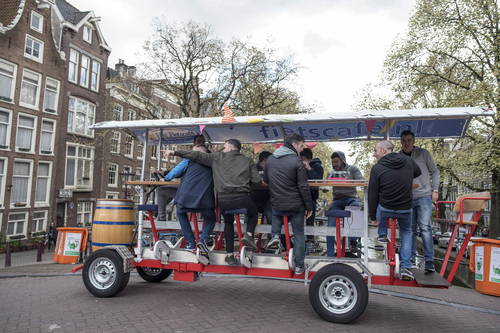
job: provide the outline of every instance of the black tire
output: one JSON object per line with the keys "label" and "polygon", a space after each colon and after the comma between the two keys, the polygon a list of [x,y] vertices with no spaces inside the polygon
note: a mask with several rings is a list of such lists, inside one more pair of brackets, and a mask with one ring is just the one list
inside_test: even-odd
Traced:
{"label": "black tire", "polygon": [[325,320],[336,323],[349,323],[355,320],[365,311],[368,301],[368,288],[361,274],[353,268],[344,264],[329,264],[318,271],[314,276],[311,282],[309,290],[309,298],[312,306],[319,316]]}
{"label": "black tire", "polygon": [[127,286],[130,276],[130,272],[124,273],[123,260],[119,254],[112,249],[101,249],[91,254],[85,262],[82,274],[84,285],[90,293],[97,297],[112,297],[118,294]]}
{"label": "black tire", "polygon": [[138,274],[146,281],[155,283],[163,281],[171,275],[172,271],[171,269],[162,269],[158,268],[142,267],[136,267]]}

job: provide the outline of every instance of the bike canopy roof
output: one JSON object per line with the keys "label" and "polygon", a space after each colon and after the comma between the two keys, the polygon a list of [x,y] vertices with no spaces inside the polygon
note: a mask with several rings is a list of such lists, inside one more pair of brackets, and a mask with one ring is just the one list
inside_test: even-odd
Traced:
{"label": "bike canopy roof", "polygon": [[463,136],[472,117],[481,116],[494,116],[495,112],[492,108],[470,107],[453,108],[414,109],[402,110],[374,110],[346,113],[321,113],[270,115],[262,115],[234,117],[235,122],[222,122],[222,117],[121,121],[108,121],[94,124],[91,128],[96,129],[127,129],[133,132],[140,141],[145,142],[146,131],[148,135],[148,143],[154,145],[161,140],[162,144],[191,144],[195,135],[203,134],[208,141],[214,143],[221,143],[230,138],[235,138],[244,143],[267,143],[283,141],[284,136],[294,133],[302,134],[306,140],[319,142],[360,140],[389,138],[398,140],[403,130],[412,130],[417,138],[457,138]]}

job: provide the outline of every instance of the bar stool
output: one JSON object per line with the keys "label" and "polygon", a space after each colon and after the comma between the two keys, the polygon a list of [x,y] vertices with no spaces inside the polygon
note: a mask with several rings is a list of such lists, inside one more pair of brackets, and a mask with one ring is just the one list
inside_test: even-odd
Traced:
{"label": "bar stool", "polygon": [[[346,210],[329,210],[326,214],[328,218],[328,226],[335,224],[336,230],[336,257],[345,257],[345,253],[346,247],[345,241],[346,237],[341,237],[341,224],[343,227],[344,219],[345,218],[351,217],[351,212]],[[329,237],[334,237],[332,236],[326,236]]]}

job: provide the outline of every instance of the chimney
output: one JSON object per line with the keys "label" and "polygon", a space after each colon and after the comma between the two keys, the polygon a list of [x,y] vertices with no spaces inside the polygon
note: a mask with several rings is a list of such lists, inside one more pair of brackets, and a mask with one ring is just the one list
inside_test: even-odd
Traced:
{"label": "chimney", "polygon": [[125,64],[123,59],[119,59],[117,64],[115,64],[115,70],[119,72],[120,76],[123,76],[127,69],[127,65]]}

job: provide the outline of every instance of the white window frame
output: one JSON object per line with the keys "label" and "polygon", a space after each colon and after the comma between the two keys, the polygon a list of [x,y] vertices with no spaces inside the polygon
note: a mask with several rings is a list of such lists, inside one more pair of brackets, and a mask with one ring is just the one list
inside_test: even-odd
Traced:
{"label": "white window frame", "polygon": [[[54,156],[55,146],[55,138],[57,130],[57,121],[52,119],[44,118],[42,118],[42,120],[40,128],[40,137],[39,150],[39,154],[44,155],[50,156]],[[45,122],[49,122],[53,124],[53,128],[51,144],[51,149],[50,153],[45,151],[42,151],[42,134],[45,132],[43,128],[43,123]]]}
{"label": "white window frame", "polygon": [[[18,162],[29,163],[30,165],[30,174],[28,177],[28,185],[26,201],[26,205],[19,206],[21,205],[16,206],[16,205],[17,204],[12,202],[12,188],[11,191],[11,197],[10,208],[12,209],[16,209],[22,208],[20,209],[30,208],[31,206],[30,204],[31,200],[32,188],[34,167],[33,169],[33,163],[34,161],[30,159],[19,159],[15,158],[13,162],[13,168],[15,171],[15,163]],[[10,179],[11,179],[12,184],[13,182],[14,174],[14,170]]]}
{"label": "white window frame", "polygon": [[[29,217],[28,214],[30,214],[26,211],[24,212],[10,212],[7,219],[7,223],[6,234],[9,238],[13,236],[24,235],[25,237],[27,232],[28,218]],[[17,214],[24,214],[24,218],[23,231],[22,233],[16,233],[17,227],[17,223],[23,220],[14,220],[16,224],[15,229],[13,234],[8,234],[8,227],[9,223],[12,223],[10,219],[10,216]]]}
{"label": "white window frame", "polygon": [[[119,169],[119,165],[115,163],[108,163],[107,174],[107,186],[110,187],[118,187]],[[114,183],[110,183],[110,179],[111,167],[115,167],[115,172],[114,170],[115,175],[114,178]]]}
{"label": "white window frame", "polygon": [[[65,189],[70,189],[88,191],[93,191],[93,175],[95,155],[95,147],[74,143],[67,143],[65,155],[66,155],[65,163],[64,186]],[[88,161],[89,165],[89,186],[78,184],[78,168],[79,160]],[[74,183],[73,185],[69,185],[66,183],[67,179],[68,165],[68,159],[75,159],[75,170],[73,179]],[[79,157],[79,149],[90,149],[91,153],[91,157]],[[75,156],[68,157],[68,147],[75,147]]]}
{"label": "white window frame", "polygon": [[[77,84],[78,82],[79,74],[78,76],[79,70],[79,59],[80,55],[78,51],[74,49],[70,48],[70,50],[68,60],[68,81]],[[76,55],[76,62],[71,61],[71,57],[72,53]],[[74,79],[71,78],[71,70],[73,67],[74,75]]]}
{"label": "white window frame", "polygon": [[[35,147],[37,132],[37,123],[38,117],[28,114],[22,113],[18,113],[16,132],[16,136],[15,151],[20,153],[33,154],[35,153]],[[34,122],[32,130],[33,130],[31,141],[30,150],[28,151],[20,150],[18,147],[18,134],[19,130],[20,118],[21,116],[34,119]]]}
{"label": "white window frame", "polygon": [[[129,134],[126,134],[125,137],[124,147],[124,151],[123,152],[125,157],[133,158],[134,148],[134,141],[135,141],[133,136]],[[129,146],[130,148],[130,152],[127,152],[128,148]],[[130,143],[128,143],[127,139],[130,139]]]}
{"label": "white window frame", "polygon": [[[90,75],[90,89],[93,91],[98,92],[99,90],[99,84],[101,68],[101,63],[93,59],[92,61]],[[98,66],[97,71],[94,71],[94,65],[96,65]],[[94,82],[94,76],[95,78],[95,85]]]}
{"label": "white window frame", "polygon": [[[121,141],[121,132],[117,130],[116,131],[112,131],[112,132],[110,140],[110,152],[115,154],[119,154],[120,153]],[[117,145],[116,150],[114,150],[113,143],[115,139],[115,134],[117,134],[118,135],[117,140]]]}
{"label": "white window frame", "polygon": [[[31,12],[30,23],[30,28],[40,33],[43,33],[43,28],[44,18],[41,14],[37,12],[32,10]],[[40,24],[41,25],[37,27],[33,25],[33,17],[36,16],[39,20]]]}
{"label": "white window frame", "polygon": [[2,180],[0,183],[0,209],[5,207],[5,202],[4,204],[5,196],[5,190],[7,179],[6,180],[7,174],[8,162],[8,158],[6,157],[0,157],[0,160],[4,161],[4,168],[3,173],[1,170],[0,172],[0,176],[2,176]]}
{"label": "white window frame", "polygon": [[[94,202],[89,200],[85,201],[78,201],[77,204],[77,225],[82,222],[82,226],[90,225],[91,225],[93,217],[93,210]],[[86,221],[81,221],[80,216],[85,216],[85,214],[89,214],[89,221],[85,222]],[[80,209],[80,208],[84,208],[85,209]]]}
{"label": "white window frame", "polygon": [[[30,70],[25,68],[24,70],[23,68],[23,73],[21,83],[19,99],[19,105],[30,109],[38,110],[39,104],[41,85],[41,81],[42,75],[39,73]],[[32,75],[34,75],[38,77],[37,82],[37,90],[35,99],[35,103],[34,105],[26,103],[22,101],[22,86],[25,80],[24,79],[25,73]],[[28,82],[26,83],[31,85],[34,83]]]}
{"label": "white window frame", "polygon": [[[68,133],[69,133],[81,136],[93,138],[94,134],[93,130],[89,130],[89,126],[95,124],[96,110],[96,105],[84,99],[79,98],[74,96],[70,96],[68,102]],[[88,104],[92,106],[94,111],[92,116],[93,120],[91,123],[89,120],[89,114],[85,112],[85,122],[84,133],[76,132],[76,115],[79,111],[75,109],[71,111],[70,107],[71,103],[69,102],[73,99],[75,105],[79,102]],[[70,112],[72,118],[71,120],[72,122],[70,127]],[[89,131],[92,134],[88,134]]]}
{"label": "white window frame", "polygon": [[[80,64],[80,68],[79,72],[80,76],[79,85],[83,87],[88,88],[89,86],[89,79],[91,67],[91,58],[85,54],[81,54]],[[87,67],[84,67],[84,63],[86,59],[87,61]]]}
{"label": "white window frame", "polygon": [[[169,160],[172,163],[176,163],[177,159],[176,160],[176,156],[172,155]],[[171,151],[172,150],[174,151],[177,150],[177,146],[176,145],[172,145]]]}
{"label": "white window frame", "polygon": [[[37,171],[37,175],[35,181],[35,193],[34,206],[37,207],[45,207],[50,206],[51,181],[52,179],[52,162],[48,161],[39,161],[38,164]],[[44,176],[42,177],[47,178],[46,199],[45,201],[36,201],[36,194],[38,183],[37,183],[39,176],[39,165],[41,164],[47,164],[49,165],[49,169],[48,176]]]}
{"label": "white window frame", "polygon": [[130,121],[137,120],[135,119],[136,117],[136,111],[132,109],[128,109],[127,112],[126,120]]}
{"label": "white window frame", "polygon": [[[83,25],[82,34],[82,39],[86,42],[90,44],[92,44],[92,38],[93,30],[91,26],[87,24],[85,24]],[[88,32],[88,35],[86,35],[86,32]]]}
{"label": "white window frame", "polygon": [[121,193],[112,191],[106,191],[105,193],[106,199],[119,199],[119,194]]}
{"label": "white window frame", "polygon": [[[13,72],[12,74],[8,74],[3,71],[1,75],[8,77],[12,79],[10,91],[10,96],[6,97],[3,97],[0,101],[7,103],[15,104],[14,103],[14,99],[16,83],[17,73],[17,64],[8,61],[1,58],[0,59],[0,66],[2,65],[1,63],[8,66],[12,66],[14,67]],[[11,100],[8,100],[3,98],[7,98]]]}
{"label": "white window frame", "polygon": [[137,154],[136,158],[139,160],[141,160],[143,159],[143,155],[144,143],[143,143],[139,141],[137,141]]}
{"label": "white window frame", "polygon": [[[46,231],[47,229],[48,215],[48,211],[46,210],[39,210],[37,211],[33,211],[32,216],[32,225],[31,232],[32,234],[38,232],[42,231]],[[37,214],[38,213],[44,213],[43,222],[41,229],[35,230],[33,230],[33,226],[36,221],[37,226],[38,224],[38,222],[43,218],[35,218],[35,214]]]}
{"label": "white window frame", "polygon": [[[43,63],[44,43],[44,42],[28,34],[26,34],[24,48],[24,56],[29,59],[33,60],[39,63]],[[37,57],[27,52],[26,48],[27,50],[28,39],[31,39],[32,43],[32,51],[34,48],[34,43],[39,43],[39,56]]]}
{"label": "white window frame", "polygon": [[[49,113],[52,114],[57,114],[58,112],[58,107],[60,91],[60,81],[47,76],[46,79],[45,84],[44,95],[43,112]],[[47,95],[46,91],[47,93],[48,88],[47,87],[47,83],[48,81],[52,81],[57,84],[56,85],[56,93],[54,109],[47,109],[45,105]],[[50,89],[49,90],[53,91],[54,90]],[[53,111],[48,111],[48,110],[52,110]]]}
{"label": "white window frame", "polygon": [[[112,109],[111,120],[114,121],[122,121],[123,119],[123,106],[119,104],[114,104]],[[115,111],[118,111],[119,109],[119,116],[117,117],[115,117]]]}
{"label": "white window frame", "polygon": [[11,135],[12,125],[13,121],[12,116],[13,115],[12,110],[4,109],[5,108],[0,108],[0,111],[8,113],[8,121],[7,125],[6,138],[5,147],[0,146],[0,150],[10,151]]}

